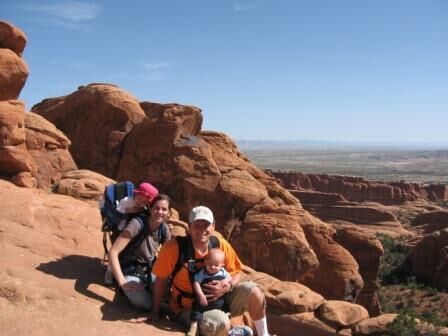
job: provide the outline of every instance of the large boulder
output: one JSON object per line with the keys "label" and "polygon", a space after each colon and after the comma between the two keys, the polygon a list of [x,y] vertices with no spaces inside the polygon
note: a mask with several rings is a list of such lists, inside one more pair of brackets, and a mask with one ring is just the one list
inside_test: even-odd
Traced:
{"label": "large boulder", "polygon": [[0,48],[4,48],[12,50],[15,53],[20,57],[21,57],[27,42],[26,34],[19,28],[9,23],[4,21],[0,21]]}
{"label": "large boulder", "polygon": [[15,99],[19,97],[21,91],[24,86],[29,74],[28,66],[24,60],[11,50],[2,48],[0,48],[0,101],[4,100]]}
{"label": "large boulder", "polygon": [[369,318],[365,319],[361,321],[352,328],[353,334],[355,336],[380,336],[385,335],[390,324],[394,322],[394,321],[398,316],[398,314],[383,314],[377,317]]}
{"label": "large boulder", "polygon": [[14,179],[16,183],[22,186],[26,186],[30,187],[35,185],[35,179],[22,179],[23,173],[27,173],[30,177],[35,170],[35,163],[33,159],[28,153],[25,142],[25,107],[23,102],[19,100],[9,100],[7,101],[0,101],[0,176],[9,180]]}
{"label": "large boulder", "polygon": [[78,199],[89,200],[99,201],[104,196],[105,187],[115,182],[114,180],[97,173],[87,170],[72,170],[62,175],[60,180],[57,184],[55,190],[57,193],[74,197]]}
{"label": "large boulder", "polygon": [[354,325],[363,320],[369,318],[369,314],[365,308],[359,305],[354,304],[343,301],[327,301],[319,307],[318,311],[320,319],[338,327],[348,327]]}
{"label": "large boulder", "polygon": [[62,97],[47,99],[32,107],[32,111],[42,116],[51,122],[73,142],[70,151],[76,163],[79,168],[92,170],[112,178],[115,177],[120,159],[124,139],[136,124],[140,123],[145,118],[145,114],[141,108],[137,99],[128,93],[114,85],[106,84],[91,84],[86,86],[82,86],[72,94]]}
{"label": "large boulder", "polygon": [[25,116],[26,145],[28,152],[34,160],[36,167],[35,176],[37,180],[37,186],[41,188],[48,188],[58,182],[63,173],[77,169],[76,165],[69,151],[70,140],[51,123],[42,117],[29,111]]}
{"label": "large boulder", "polygon": [[315,272],[305,275],[301,282],[315,291],[322,294],[328,299],[335,300],[343,300],[351,302],[355,302],[364,285],[363,279],[359,273],[359,265],[351,254],[333,238],[337,236],[333,227],[316,219],[307,213],[302,214],[302,225],[307,239],[317,256],[319,261],[319,267]]}
{"label": "large boulder", "polygon": [[381,308],[377,292],[379,288],[377,279],[381,258],[384,253],[382,245],[376,236],[365,229],[352,225],[334,225],[335,234],[334,239],[338,241],[343,247],[347,249],[357,262],[360,268],[359,271],[363,279],[364,285],[355,302],[365,307],[368,311],[370,316],[378,316],[381,312]]}
{"label": "large boulder", "polygon": [[444,290],[448,290],[448,228],[440,230],[426,236],[417,244],[411,254],[410,258],[412,266],[411,271],[418,279],[434,287]]}

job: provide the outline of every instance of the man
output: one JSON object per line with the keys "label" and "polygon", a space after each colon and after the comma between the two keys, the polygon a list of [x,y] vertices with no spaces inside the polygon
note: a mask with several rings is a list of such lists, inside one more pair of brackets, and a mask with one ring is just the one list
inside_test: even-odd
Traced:
{"label": "man", "polygon": [[[204,287],[204,291],[208,300],[213,301],[225,295],[225,299],[232,316],[241,314],[247,310],[254,322],[258,336],[269,336],[267,326],[265,310],[266,303],[264,295],[258,285],[248,281],[240,282],[242,264],[236,253],[228,242],[222,238],[211,238],[215,228],[213,212],[208,208],[201,205],[191,210],[189,218],[189,235],[187,236],[194,251],[194,260],[202,260],[207,254],[212,241],[218,241],[218,248],[224,251],[225,257],[225,268],[232,278],[231,282],[213,281]],[[154,285],[152,318],[157,319],[160,311],[161,301],[166,289],[168,279],[176,269],[180,253],[179,240],[173,239],[163,245],[152,271],[157,277]],[[189,265],[185,264],[175,273],[173,278],[169,304],[173,319],[188,328],[190,324],[189,316],[191,311],[193,290],[188,269]],[[198,325],[202,333],[204,328],[208,329],[224,325],[228,323],[218,316],[226,315],[212,311],[204,313],[203,323]],[[196,269],[204,266],[196,262]],[[182,243],[182,250],[187,249]]]}

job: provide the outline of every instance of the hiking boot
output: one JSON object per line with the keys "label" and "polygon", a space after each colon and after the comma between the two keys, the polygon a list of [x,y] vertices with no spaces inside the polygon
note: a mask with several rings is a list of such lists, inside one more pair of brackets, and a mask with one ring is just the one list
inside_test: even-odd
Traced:
{"label": "hiking boot", "polygon": [[113,285],[114,276],[112,271],[109,267],[106,271],[104,278],[104,284],[107,285]]}
{"label": "hiking boot", "polygon": [[251,328],[246,326],[235,326],[229,331],[228,335],[231,336],[253,336],[253,332]]}

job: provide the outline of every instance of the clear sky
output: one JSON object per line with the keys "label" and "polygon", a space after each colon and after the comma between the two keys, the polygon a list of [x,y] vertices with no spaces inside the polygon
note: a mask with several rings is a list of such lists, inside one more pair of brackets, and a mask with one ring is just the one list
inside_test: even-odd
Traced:
{"label": "clear sky", "polygon": [[1,0],[0,5],[0,18],[18,26],[27,33],[28,43],[23,56],[30,67],[30,75],[20,98],[26,102],[28,108],[46,98],[70,94],[79,86],[94,82],[114,83],[143,101],[189,104],[202,108],[204,119],[203,129],[225,132],[234,139],[273,140],[325,140],[363,142],[421,142],[448,145],[448,1],[444,0],[209,0],[105,0],[99,1]]}

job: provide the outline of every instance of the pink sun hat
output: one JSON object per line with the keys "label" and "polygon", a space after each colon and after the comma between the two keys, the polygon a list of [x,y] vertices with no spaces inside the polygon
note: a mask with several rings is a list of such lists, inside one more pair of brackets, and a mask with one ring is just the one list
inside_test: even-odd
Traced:
{"label": "pink sun hat", "polygon": [[150,183],[144,182],[145,183],[141,183],[135,190],[134,188],[134,194],[139,194],[150,200],[154,199],[158,194],[159,192],[157,188],[156,188],[152,185]]}

